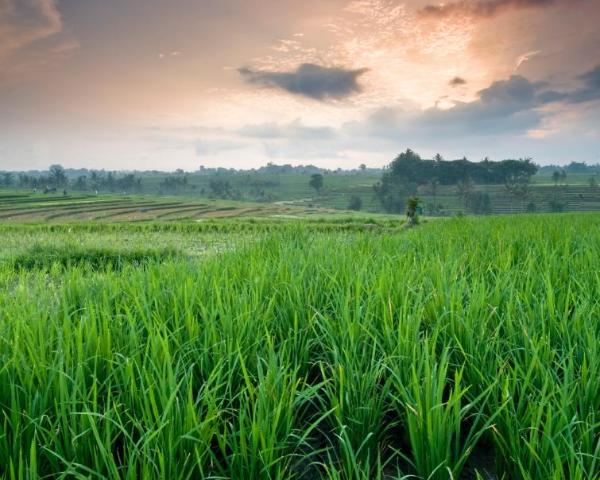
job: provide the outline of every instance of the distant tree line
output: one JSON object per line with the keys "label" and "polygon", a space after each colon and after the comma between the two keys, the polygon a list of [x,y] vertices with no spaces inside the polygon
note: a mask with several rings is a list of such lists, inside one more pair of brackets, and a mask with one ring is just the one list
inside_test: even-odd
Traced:
{"label": "distant tree line", "polygon": [[6,172],[2,174],[2,186],[16,186],[22,188],[29,188],[47,192],[65,189],[83,191],[125,192],[129,193],[142,191],[142,179],[134,174],[130,173],[120,175],[114,172],[96,171],[87,171],[87,174],[82,174],[75,176],[69,176],[64,168],[57,164],[49,167],[48,172],[30,173],[20,173],[16,175]]}
{"label": "distant tree line", "polygon": [[479,162],[471,162],[465,158],[446,162],[439,154],[429,161],[424,159],[409,149],[393,160],[385,170],[380,181],[374,185],[374,192],[385,211],[400,213],[404,211],[406,202],[409,197],[416,195],[419,186],[428,185],[435,201],[430,210],[437,213],[438,207],[435,203],[436,194],[438,185],[456,185],[459,198],[464,202],[466,208],[476,213],[489,213],[491,209],[489,195],[474,191],[474,184],[503,184],[511,197],[525,198],[529,191],[530,180],[539,168],[529,159],[491,161],[487,158]]}
{"label": "distant tree line", "polygon": [[472,162],[464,158],[457,160],[446,161],[438,154],[431,160],[423,159],[410,149],[395,158],[384,172],[384,178],[395,178],[402,177],[405,181],[419,185],[427,184],[434,178],[440,185],[452,185],[467,178],[478,184],[505,184],[510,177],[532,177],[537,171],[538,167],[529,159],[492,161],[487,158],[479,162]]}
{"label": "distant tree line", "polygon": [[202,166],[194,173],[202,175],[246,174],[352,174],[375,173],[381,172],[382,168],[369,168],[364,164],[360,164],[357,168],[347,169],[338,168],[333,170],[319,167],[312,165],[299,165],[295,166],[288,164],[278,165],[271,162],[264,166],[258,168],[244,169],[227,168],[219,167],[213,168]]}
{"label": "distant tree line", "polygon": [[539,168],[540,173],[552,173],[556,171],[561,172],[564,170],[566,173],[573,174],[591,174],[600,173],[600,163],[592,164],[591,165],[584,162],[579,162],[573,161],[566,166],[550,165],[546,165]]}

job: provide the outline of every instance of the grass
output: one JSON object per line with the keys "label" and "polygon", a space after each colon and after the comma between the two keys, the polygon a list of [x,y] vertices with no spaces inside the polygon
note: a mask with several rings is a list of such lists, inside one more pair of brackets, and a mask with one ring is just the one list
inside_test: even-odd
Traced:
{"label": "grass", "polygon": [[364,229],[371,219],[338,220],[327,218],[311,220],[237,219],[187,223],[5,225],[0,230],[0,479],[58,478],[380,479],[593,479],[600,473],[600,322],[600,277],[596,268],[600,251],[600,214],[437,220],[407,231],[385,219],[374,219],[376,228]]}
{"label": "grass", "polygon": [[42,271],[54,268],[64,269],[83,268],[89,268],[93,270],[110,269],[120,270],[126,265],[131,264],[138,267],[150,262],[164,261],[177,256],[178,252],[174,249],[165,248],[161,249],[140,249],[124,252],[108,248],[89,247],[83,248],[77,245],[71,245],[64,247],[49,246],[37,244],[13,258],[12,266],[16,271],[31,270],[37,270]]}

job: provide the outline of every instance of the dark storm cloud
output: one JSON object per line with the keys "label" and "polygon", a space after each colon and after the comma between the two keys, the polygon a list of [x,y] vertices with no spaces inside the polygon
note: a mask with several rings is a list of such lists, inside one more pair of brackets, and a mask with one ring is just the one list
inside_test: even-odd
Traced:
{"label": "dark storm cloud", "polygon": [[559,102],[561,101],[569,103],[583,103],[600,99],[600,64],[577,78],[583,83],[581,87],[571,91],[553,91],[551,90],[543,92],[539,96],[540,102],[545,103]]}
{"label": "dark storm cloud", "polygon": [[454,86],[452,87],[457,86],[464,85],[467,83],[466,80],[461,77],[455,76],[451,81],[450,79],[449,85]]}
{"label": "dark storm cloud", "polygon": [[409,112],[393,107],[385,107],[374,112],[365,121],[346,124],[346,132],[350,137],[364,134],[374,137],[389,139],[415,138],[425,141],[432,138],[448,139],[457,138],[471,138],[501,135],[521,135],[532,129],[539,127],[543,119],[544,113],[541,107],[552,102],[579,103],[600,100],[600,65],[578,77],[581,82],[581,87],[568,91],[555,91],[548,89],[548,84],[544,82],[533,82],[522,76],[514,75],[507,79],[493,82],[490,86],[478,92],[478,99],[470,103],[459,102],[449,109],[430,108],[421,112]]}
{"label": "dark storm cloud", "polygon": [[428,5],[421,9],[420,13],[426,16],[437,17],[445,17],[457,14],[466,14],[475,16],[486,17],[492,16],[506,9],[512,8],[516,9],[534,7],[545,7],[555,4],[558,0],[463,0],[452,3],[433,5]]}
{"label": "dark storm cloud", "polygon": [[247,68],[239,68],[239,72],[248,83],[274,88],[278,88],[288,92],[318,100],[333,99],[343,99],[362,90],[357,79],[368,70],[360,69],[352,70],[339,67],[324,67],[313,64],[306,63],[299,66],[295,71],[287,72],[281,72],[254,70]]}
{"label": "dark storm cloud", "polygon": [[433,137],[448,138],[470,136],[482,136],[502,134],[520,134],[539,125],[542,116],[535,108],[540,105],[536,94],[543,84],[534,83],[521,76],[515,75],[506,80],[496,81],[487,88],[478,92],[479,99],[470,103],[460,102],[448,109],[431,108],[421,112],[408,112],[392,107],[387,107],[377,110],[364,121],[346,125],[347,132],[350,136],[357,135],[362,131],[371,136],[390,139],[413,138],[426,140]]}

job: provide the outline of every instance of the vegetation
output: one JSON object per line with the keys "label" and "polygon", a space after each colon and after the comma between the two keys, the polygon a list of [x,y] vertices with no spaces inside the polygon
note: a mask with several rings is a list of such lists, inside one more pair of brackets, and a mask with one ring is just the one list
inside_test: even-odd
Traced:
{"label": "vegetation", "polygon": [[257,169],[245,170],[201,167],[195,172],[174,171],[113,172],[100,170],[67,169],[55,164],[48,171],[16,172],[0,172],[0,185],[7,189],[6,194],[44,192],[48,197],[94,195],[101,197],[109,195],[135,195],[180,197],[180,202],[205,203],[213,199],[258,204],[284,204],[307,208],[322,208],[342,210],[357,210],[360,202],[360,210],[376,213],[404,214],[409,196],[418,195],[427,214],[433,216],[451,216],[461,212],[471,214],[526,213],[530,204],[535,204],[540,212],[556,211],[551,205],[562,204],[562,211],[583,211],[600,210],[600,189],[596,188],[600,166],[574,162],[564,167],[538,167],[529,160],[513,160],[472,162],[466,159],[447,161],[438,154],[431,160],[423,159],[409,149],[400,155],[385,169],[368,168],[364,163],[353,169],[326,170],[313,166],[269,165]]}
{"label": "vegetation", "polygon": [[416,225],[419,223],[419,219],[417,213],[421,201],[417,196],[413,196],[408,198],[406,203],[407,207],[406,213],[407,219],[407,226],[411,227]]}
{"label": "vegetation", "polygon": [[79,224],[7,225],[0,227],[0,358],[0,479],[58,478],[401,479],[497,478],[502,479],[592,479],[600,472],[600,322],[600,284],[595,273],[600,252],[600,214],[440,219],[403,232],[395,222],[374,219],[295,221],[253,219],[195,223]]}
{"label": "vegetation", "polygon": [[355,195],[351,196],[350,201],[348,205],[348,209],[351,210],[357,211],[361,210],[362,206],[362,199],[360,196]]}
{"label": "vegetation", "polygon": [[531,177],[537,172],[537,167],[528,159],[494,162],[487,159],[480,162],[470,162],[465,158],[454,161],[444,161],[438,153],[433,160],[424,160],[410,149],[397,157],[387,168],[382,177],[381,181],[374,186],[374,190],[384,210],[397,213],[403,209],[407,198],[416,194],[419,186],[429,186],[433,199],[433,213],[437,211],[436,198],[439,185],[456,185],[457,195],[466,208],[470,208],[475,213],[488,213],[491,204],[485,196],[474,196],[474,182],[485,185],[494,184],[503,184],[509,196],[524,199],[528,196]]}
{"label": "vegetation", "polygon": [[310,187],[316,190],[316,191],[319,195],[324,184],[323,175],[316,173],[318,174],[312,174],[309,183]]}
{"label": "vegetation", "polygon": [[273,217],[282,216],[301,217],[321,215],[348,217],[349,212],[336,211],[324,209],[273,204],[248,203],[226,200],[208,200],[204,202],[185,200],[178,197],[121,196],[71,195],[47,195],[43,194],[33,195],[14,194],[10,195],[0,195],[0,221],[24,222],[35,223],[42,221],[54,222],[99,221],[182,221],[204,221],[212,218],[259,217]]}

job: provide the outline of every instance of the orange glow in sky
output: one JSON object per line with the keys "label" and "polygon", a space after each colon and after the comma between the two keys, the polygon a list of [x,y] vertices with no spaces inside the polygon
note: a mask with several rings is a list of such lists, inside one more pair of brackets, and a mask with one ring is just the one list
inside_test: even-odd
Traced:
{"label": "orange glow in sky", "polygon": [[426,156],[439,152],[446,157],[493,158],[533,157],[538,163],[599,162],[600,151],[600,0],[472,0],[439,2],[423,0],[220,0],[88,0],[0,0],[0,169],[46,168],[52,162],[74,167],[145,169],[196,169],[199,165],[249,168],[272,162],[354,168],[359,163],[384,166],[398,152],[410,147]]}

